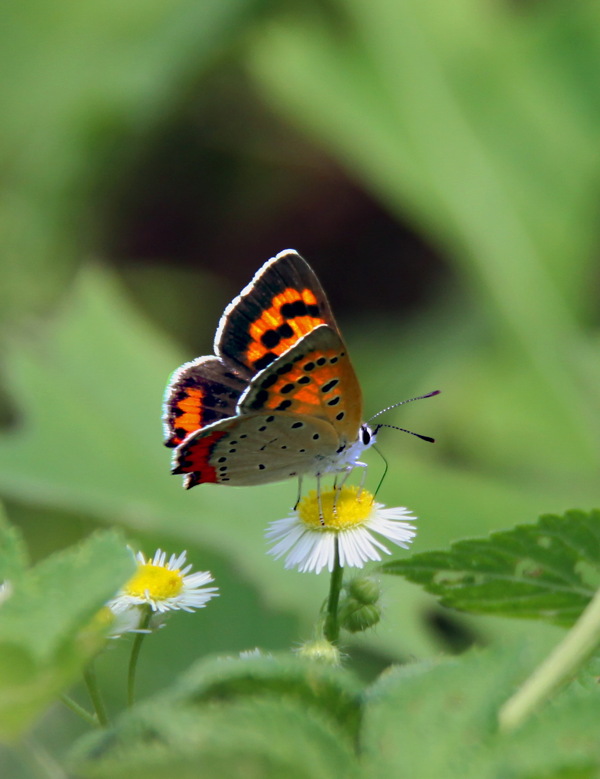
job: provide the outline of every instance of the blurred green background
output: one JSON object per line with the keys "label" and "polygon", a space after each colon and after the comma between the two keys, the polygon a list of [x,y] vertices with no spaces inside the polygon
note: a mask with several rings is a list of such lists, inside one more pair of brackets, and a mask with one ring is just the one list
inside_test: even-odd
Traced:
{"label": "blurred green background", "polygon": [[[170,454],[161,444],[161,399],[169,374],[183,361],[212,351],[212,336],[222,309],[266,259],[284,248],[296,248],[314,266],[331,298],[363,386],[367,417],[395,401],[440,388],[442,396],[390,412],[384,421],[437,437],[435,447],[390,430],[379,437],[391,469],[379,495],[389,505],[407,505],[420,517],[416,551],[441,547],[458,538],[535,520],[540,513],[598,506],[600,365],[598,359],[598,187],[600,175],[600,4],[559,0],[328,0],[281,4],[246,0],[159,0],[83,3],[5,0],[0,11],[0,145],[1,379],[0,492],[10,519],[23,529],[34,561],[104,525],[121,525],[144,551],[187,549],[195,567],[214,571],[222,596],[198,616],[178,615],[143,648],[140,692],[151,693],[202,653],[285,648],[309,637],[328,579],[289,572],[265,554],[265,523],[286,515],[296,495],[294,483],[243,489],[200,487],[186,493],[169,473]],[[368,679],[387,663],[501,640],[506,633],[540,634],[550,642],[559,634],[547,628],[498,620],[471,620],[442,610],[412,585],[385,580],[385,619],[372,635],[350,642],[353,666]],[[57,706],[39,725],[37,736],[58,756],[80,726]],[[127,646],[123,641],[99,663],[116,709],[122,704]],[[373,456],[369,479],[374,487],[383,464]]]}

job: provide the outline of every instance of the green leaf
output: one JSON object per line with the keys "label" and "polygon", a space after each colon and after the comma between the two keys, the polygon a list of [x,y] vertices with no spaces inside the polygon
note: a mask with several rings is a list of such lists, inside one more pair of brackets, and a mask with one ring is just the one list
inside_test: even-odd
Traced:
{"label": "green leaf", "polygon": [[9,581],[13,586],[21,576],[27,565],[28,559],[27,552],[24,541],[19,530],[15,527],[10,525],[6,519],[2,505],[0,503],[0,584]]}
{"label": "green leaf", "polygon": [[217,704],[200,711],[195,709],[154,707],[145,709],[143,715],[132,714],[129,723],[121,729],[89,739],[87,746],[74,761],[77,775],[94,779],[164,779],[171,776],[180,779],[245,779],[250,776],[265,779],[336,779],[340,776],[357,779],[359,771],[351,746],[327,720],[295,703],[270,699]]}
{"label": "green leaf", "polygon": [[497,727],[498,709],[511,690],[531,669],[532,655],[527,647],[510,645],[501,650],[473,651],[455,660],[407,666],[385,673],[367,695],[362,736],[364,773],[372,779],[385,779],[391,776],[431,777],[442,776],[446,779],[496,779],[501,776],[529,779],[542,777],[595,776],[600,766],[600,752],[596,724],[600,707],[595,693],[566,691],[516,733],[500,734]]}
{"label": "green leaf", "polygon": [[[494,732],[496,712],[507,685],[513,683],[518,671],[518,660],[503,658],[478,651],[450,661],[410,665],[386,671],[367,695],[361,741],[366,775],[375,779],[394,776],[421,777],[444,777],[448,779],[487,776],[483,771],[486,760],[486,742]],[[434,735],[434,745],[430,739]]]}
{"label": "green leaf", "polygon": [[298,701],[302,706],[315,709],[328,716],[344,728],[351,739],[357,736],[360,717],[360,689],[357,681],[348,671],[287,655],[280,656],[252,657],[236,662],[225,662],[221,659],[201,661],[191,668],[174,687],[171,695],[173,700],[200,705],[225,699],[232,700],[248,697],[276,697]]}
{"label": "green leaf", "polygon": [[358,773],[354,751],[360,719],[361,699],[357,681],[342,669],[323,666],[286,655],[282,657],[252,657],[241,660],[232,658],[202,661],[179,679],[174,688],[122,716],[111,730],[86,741],[79,750],[78,773],[91,777],[155,777],[174,775],[194,776],[193,770],[202,765],[202,776],[231,777],[253,775],[268,777],[355,777]]}
{"label": "green leaf", "polygon": [[[293,692],[297,683],[290,672],[287,695],[280,659],[221,660],[197,665],[194,673],[181,677],[177,694],[166,693],[124,714],[110,730],[87,737],[76,747],[75,773],[91,779],[160,779],[164,776],[195,777],[202,767],[202,776],[228,779],[247,776],[334,777],[442,777],[446,779],[497,779],[498,775],[526,779],[596,776],[600,765],[600,745],[597,738],[598,699],[595,693],[573,685],[515,733],[498,732],[497,711],[516,686],[530,673],[544,650],[541,645],[510,644],[494,650],[475,650],[453,660],[412,664],[387,670],[360,698],[360,733],[356,741],[324,709],[310,704]],[[280,683],[259,689],[258,677],[266,678],[269,661],[273,665],[272,677]],[[347,684],[341,669],[328,669],[326,674],[342,688]],[[319,669],[316,674],[306,673],[306,685],[324,689]],[[234,684],[215,686],[218,663]],[[198,682],[204,673],[210,695],[197,696]],[[304,674],[309,667],[299,662],[297,670]]]}
{"label": "green leaf", "polygon": [[600,575],[600,511],[587,512],[572,510],[563,516],[545,515],[534,525],[522,525],[508,531],[494,533],[487,539],[470,539],[457,542],[447,552],[437,551],[414,555],[411,559],[394,561],[380,566],[383,572],[402,576],[423,586],[438,597],[443,605],[466,611],[510,617],[536,618],[560,625],[569,626],[576,620],[595,593]]}
{"label": "green leaf", "polygon": [[134,561],[120,533],[106,532],[92,537],[78,546],[53,555],[22,575],[9,597],[0,607],[0,738],[14,737],[31,723],[33,719],[71,683],[103,645],[105,629],[100,619],[96,625],[92,619],[134,570]]}

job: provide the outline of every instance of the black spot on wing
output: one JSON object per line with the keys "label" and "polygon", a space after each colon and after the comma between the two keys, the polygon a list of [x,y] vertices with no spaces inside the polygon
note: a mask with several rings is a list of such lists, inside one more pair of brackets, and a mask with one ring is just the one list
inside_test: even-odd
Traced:
{"label": "black spot on wing", "polygon": [[331,380],[324,384],[321,388],[321,392],[323,393],[327,393],[334,389],[339,383],[339,379],[336,378]]}
{"label": "black spot on wing", "polygon": [[262,370],[272,363],[277,357],[275,353],[268,351],[260,358],[253,362],[253,366],[256,371]]}
{"label": "black spot on wing", "polygon": [[276,328],[268,330],[261,336],[261,341],[264,346],[269,349],[275,349],[283,339],[294,337],[294,332],[290,325],[286,322],[285,322]]}
{"label": "black spot on wing", "polygon": [[268,391],[264,389],[259,389],[256,395],[250,406],[251,409],[256,410],[262,408],[268,399],[269,395]]}
{"label": "black spot on wing", "polygon": [[278,373],[273,373],[263,379],[260,385],[262,389],[267,389],[277,382],[278,378]]}
{"label": "black spot on wing", "polygon": [[298,300],[291,303],[286,303],[281,306],[280,312],[283,317],[287,319],[294,319],[294,318],[307,316],[317,318],[320,316],[320,310],[318,305],[312,304],[306,304],[303,300]]}

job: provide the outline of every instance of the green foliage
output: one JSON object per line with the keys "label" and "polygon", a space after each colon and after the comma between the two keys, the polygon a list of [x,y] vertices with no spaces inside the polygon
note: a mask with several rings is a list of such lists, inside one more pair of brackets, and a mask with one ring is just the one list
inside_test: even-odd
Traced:
{"label": "green foliage", "polygon": [[18,735],[63,691],[78,677],[82,670],[104,644],[106,627],[102,620],[93,621],[94,616],[117,591],[134,569],[133,561],[121,535],[112,531],[91,537],[77,547],[57,553],[20,575],[12,586],[12,592],[2,604],[0,612],[0,740]]}
{"label": "green foliage", "polygon": [[5,517],[3,508],[0,504],[0,584],[8,581],[13,584],[20,579],[28,563],[27,551],[21,534],[17,528],[10,525]]}
{"label": "green foliage", "polygon": [[360,688],[357,681],[349,673],[314,662],[298,660],[287,655],[253,658],[225,667],[222,660],[202,662],[193,667],[173,688],[171,700],[175,702],[202,704],[212,701],[233,700],[247,696],[257,695],[297,701],[302,706],[321,711],[323,715],[333,717],[343,727],[349,740],[356,739],[360,715],[359,696]]}
{"label": "green foliage", "polygon": [[340,775],[353,779],[360,775],[350,745],[328,721],[296,704],[266,699],[247,700],[214,707],[210,710],[170,709],[153,709],[138,717],[134,725],[123,734],[125,738],[117,744],[109,744],[105,755],[101,744],[95,744],[87,761],[78,765],[78,775],[95,779],[111,779],[121,777],[163,779],[173,776],[195,779],[200,773],[204,777],[218,779],[233,779],[253,776],[275,779],[285,775],[295,779],[334,779]]}
{"label": "green foliage", "polygon": [[253,771],[259,776],[323,777],[358,776],[353,750],[359,724],[361,700],[357,681],[340,669],[333,669],[287,656],[213,660],[197,664],[176,683],[173,690],[123,716],[114,728],[89,740],[78,760],[80,774],[91,777],[128,776],[166,776],[176,766],[191,777],[202,765],[202,775],[210,777],[242,777]]}
{"label": "green foliage", "polygon": [[5,118],[0,129],[0,156],[3,172],[3,197],[0,212],[0,241],[5,259],[0,294],[0,323],[5,325],[29,312],[46,308],[63,290],[77,263],[97,246],[98,237],[98,213],[118,173],[139,147],[186,94],[190,81],[202,73],[242,30],[255,8],[254,0],[225,0],[197,3],[192,0],[129,2],[126,8],[116,1],[80,5],[58,1],[49,6],[37,0],[23,3],[10,0],[2,5],[0,32],[0,63],[3,71],[12,73],[0,86],[0,100]]}
{"label": "green foliage", "polygon": [[505,735],[498,732],[496,714],[502,699],[518,679],[530,658],[513,646],[508,652],[472,652],[457,661],[445,661],[435,665],[408,666],[385,674],[368,694],[365,710],[363,743],[364,747],[363,763],[368,777],[411,776],[418,777],[443,776],[449,779],[491,779],[503,775],[524,779],[572,775],[593,776],[600,766],[600,751],[594,731],[589,724],[600,710],[596,694],[566,692],[554,705],[517,732]]}
{"label": "green foliage", "polygon": [[[209,777],[243,777],[253,770],[259,776],[324,777],[379,777],[400,776],[492,779],[503,772],[518,779],[552,776],[592,776],[600,767],[600,751],[594,729],[585,726],[598,715],[599,707],[595,693],[578,687],[566,691],[552,707],[515,734],[499,734],[497,726],[497,708],[531,663],[531,654],[510,646],[509,651],[472,652],[461,659],[411,665],[389,670],[359,698],[356,686],[341,669],[324,669],[291,659],[265,658],[214,661],[200,664],[178,683],[178,693],[161,696],[122,716],[112,729],[87,739],[78,749],[75,761],[78,775],[93,777],[194,776],[194,769]],[[358,738],[352,738],[347,727],[347,706],[339,707],[339,699],[352,700],[352,718],[359,726]]]}
{"label": "green foliage", "polygon": [[443,605],[482,614],[543,619],[559,625],[569,626],[576,620],[594,595],[600,576],[600,512],[569,511],[562,517],[551,515],[542,516],[537,524],[518,526],[509,531],[494,533],[487,539],[470,539],[457,542],[446,552],[429,552],[383,564],[382,572],[400,575],[423,586],[438,597]]}

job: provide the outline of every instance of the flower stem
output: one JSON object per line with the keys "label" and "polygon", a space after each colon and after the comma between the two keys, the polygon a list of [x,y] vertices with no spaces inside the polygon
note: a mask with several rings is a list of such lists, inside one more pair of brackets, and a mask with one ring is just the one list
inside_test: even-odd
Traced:
{"label": "flower stem", "polygon": [[338,613],[339,602],[343,578],[343,568],[340,564],[338,540],[336,536],[335,543],[335,552],[334,567],[331,573],[329,597],[328,597],[326,617],[324,627],[324,637],[332,644],[338,644],[340,628]]}
{"label": "flower stem", "polygon": [[499,712],[499,728],[505,732],[515,729],[527,719],[542,701],[550,695],[556,688],[570,677],[585,661],[600,642],[600,590],[598,590],[576,623],[563,640],[522,686],[513,697],[506,702]]}
{"label": "flower stem", "polygon": [[61,694],[60,699],[63,704],[89,724],[97,727],[99,723],[98,717],[91,713],[66,694]]}
{"label": "flower stem", "polygon": [[108,726],[108,718],[102,697],[98,686],[95,668],[92,661],[84,671],[83,676],[95,713],[95,719],[97,720],[94,724],[104,727]]}
{"label": "flower stem", "polygon": [[132,648],[128,671],[128,703],[129,707],[133,706],[135,699],[135,685],[137,664],[142,643],[146,635],[146,631],[150,622],[152,611],[150,607],[146,607],[146,612],[138,630],[143,632],[136,632],[135,639]]}

